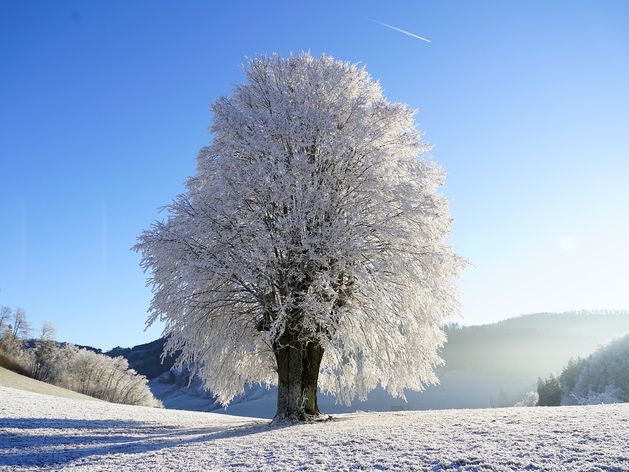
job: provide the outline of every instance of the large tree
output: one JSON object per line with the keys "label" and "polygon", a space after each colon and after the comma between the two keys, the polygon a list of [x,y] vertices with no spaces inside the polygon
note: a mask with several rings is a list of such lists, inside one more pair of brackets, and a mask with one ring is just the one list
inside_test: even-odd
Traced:
{"label": "large tree", "polygon": [[250,59],[245,67],[246,81],[212,103],[212,141],[198,153],[196,174],[187,181],[187,191],[167,206],[168,218],[142,233],[134,249],[142,253],[142,268],[149,273],[154,292],[148,324],[164,320],[168,352],[182,351],[178,363],[189,364],[224,405],[251,383],[278,384],[277,419],[306,419],[318,416],[317,386],[347,404],[357,395],[362,399],[379,383],[392,395],[404,397],[403,388],[417,390],[437,381],[432,369],[441,362],[437,352],[446,339],[440,325],[458,309],[456,279],[466,263],[446,240],[451,230],[448,201],[438,190],[444,185],[444,172],[432,160],[413,119],[415,111],[384,99],[380,85],[371,79],[364,67],[304,53],[285,58],[275,55]]}

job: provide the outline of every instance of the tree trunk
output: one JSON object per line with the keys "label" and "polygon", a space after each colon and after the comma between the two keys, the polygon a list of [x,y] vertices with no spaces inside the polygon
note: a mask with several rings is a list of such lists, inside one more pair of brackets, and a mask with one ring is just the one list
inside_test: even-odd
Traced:
{"label": "tree trunk", "polygon": [[319,370],[324,351],[318,343],[293,341],[285,333],[274,347],[278,371],[278,390],[277,409],[274,421],[290,420],[299,421],[306,421],[321,416],[317,400],[317,389]]}

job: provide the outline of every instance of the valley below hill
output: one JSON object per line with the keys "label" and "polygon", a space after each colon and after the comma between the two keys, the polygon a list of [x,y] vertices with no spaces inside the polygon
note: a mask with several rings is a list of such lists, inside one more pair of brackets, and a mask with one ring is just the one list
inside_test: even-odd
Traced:
{"label": "valley below hill", "polygon": [[[629,311],[606,312],[583,311],[564,313],[544,313],[525,315],[492,324],[476,326],[447,325],[445,329],[448,340],[440,354],[446,363],[436,371],[441,384],[429,386],[422,392],[406,391],[406,400],[392,397],[379,387],[371,392],[366,402],[355,400],[350,407],[338,404],[334,397],[319,393],[319,406],[324,413],[334,414],[367,411],[383,412],[387,411],[501,407],[513,405],[536,388],[538,378],[545,378],[551,373],[559,374],[571,358],[588,356],[602,345],[629,331]],[[150,379],[149,386],[154,395],[168,408],[223,413],[235,415],[271,418],[275,412],[276,390],[258,386],[246,387],[245,394],[236,398],[226,409],[217,404],[211,392],[204,390],[198,378],[190,378],[189,371],[170,371],[175,359],[171,357],[161,362],[161,355],[165,340],[161,339],[131,348],[116,348],[106,354],[113,356],[122,355],[128,359],[130,366]]]}

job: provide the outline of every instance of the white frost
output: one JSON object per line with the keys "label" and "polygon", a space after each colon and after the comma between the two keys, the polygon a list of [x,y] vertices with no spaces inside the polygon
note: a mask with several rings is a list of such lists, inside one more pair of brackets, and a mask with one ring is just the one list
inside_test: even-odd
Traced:
{"label": "white frost", "polygon": [[0,388],[0,471],[70,470],[75,471],[250,471],[338,471],[359,470],[500,471],[523,470],[565,471],[588,470],[625,471],[629,469],[629,404],[545,408],[522,408],[349,414],[337,416],[335,421],[272,428],[266,421],[216,414],[157,409],[53,397],[7,388]]}
{"label": "white frost", "polygon": [[245,66],[246,82],[235,87],[230,97],[220,97],[211,104],[213,141],[198,154],[196,175],[187,182],[187,192],[166,207],[169,216],[143,233],[134,249],[142,252],[142,267],[152,275],[149,281],[154,291],[149,322],[164,320],[169,352],[182,351],[178,364],[188,363],[224,405],[251,383],[276,384],[277,355],[293,342],[314,345],[323,349],[318,386],[347,405],[357,395],[361,400],[380,383],[391,395],[404,397],[403,389],[419,390],[438,381],[432,369],[442,362],[437,353],[445,340],[441,325],[458,310],[457,277],[466,264],[447,241],[452,226],[448,199],[438,190],[445,184],[445,173],[429,156],[430,145],[422,140],[423,133],[414,127],[414,112],[404,104],[387,102],[378,82],[372,80],[365,69],[324,56],[315,58],[306,53],[284,59],[276,55],[252,60]]}

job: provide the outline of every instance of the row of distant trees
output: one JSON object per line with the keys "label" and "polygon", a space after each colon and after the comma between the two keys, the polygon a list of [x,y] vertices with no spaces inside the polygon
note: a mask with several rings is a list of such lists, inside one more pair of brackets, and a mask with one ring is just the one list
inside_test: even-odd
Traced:
{"label": "row of distant trees", "polygon": [[21,308],[14,310],[0,305],[0,365],[36,379],[110,402],[155,407],[162,407],[161,402],[154,397],[148,387],[146,377],[129,368],[128,360],[121,356],[113,358],[67,343],[59,343],[55,341],[56,329],[52,321],[44,321],[40,330],[35,332],[28,320],[25,311]]}
{"label": "row of distant trees", "polygon": [[539,406],[548,406],[629,402],[629,333],[596,350],[593,354],[586,358],[572,358],[564,368],[559,376],[552,374],[546,379],[538,379]]}

